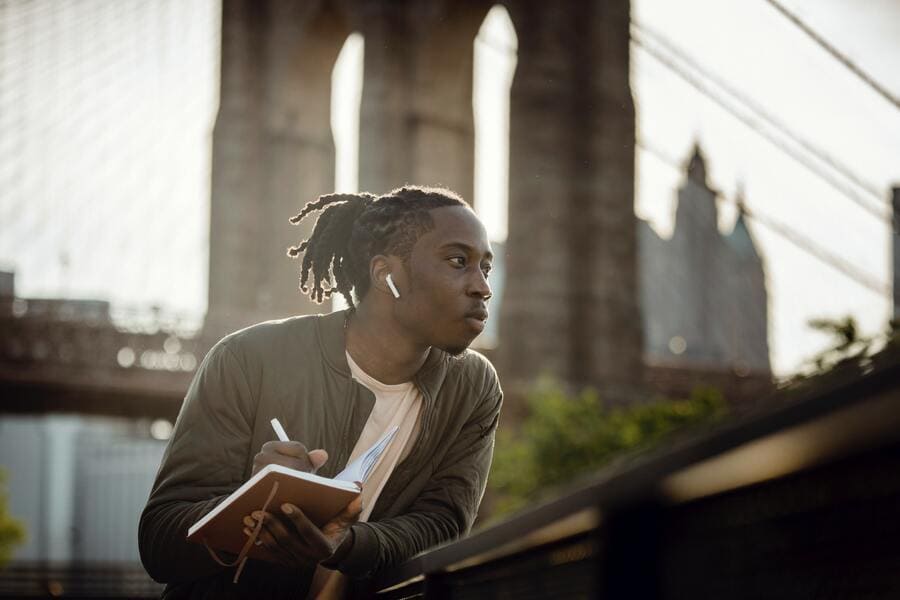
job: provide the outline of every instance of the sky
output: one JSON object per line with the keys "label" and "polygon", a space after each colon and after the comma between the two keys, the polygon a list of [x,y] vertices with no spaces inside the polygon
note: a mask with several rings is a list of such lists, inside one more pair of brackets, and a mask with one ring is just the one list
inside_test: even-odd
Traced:
{"label": "sky", "polygon": [[[644,30],[655,32],[786,127],[793,135],[845,167],[868,186],[882,191],[880,197],[864,192],[841,176],[832,176],[878,212],[887,213],[890,185],[900,185],[900,111],[847,70],[764,0],[721,2],[705,0],[637,0],[633,5],[633,20]],[[705,151],[710,182],[720,192],[721,226],[727,231],[733,221],[736,189],[742,184],[748,208],[785,225],[851,264],[853,268],[887,285],[891,277],[889,225],[859,207],[850,198],[781,150],[795,145],[777,129],[756,123],[783,143],[771,142],[681,79],[644,50],[633,46],[633,87],[637,108],[639,137],[666,156],[685,160],[695,139]],[[788,374],[829,340],[806,325],[809,318],[855,316],[867,335],[883,330],[893,305],[885,290],[874,291],[845,276],[766,227],[752,221],[748,224],[765,260],[769,301],[771,358],[776,373]],[[900,96],[900,2],[872,0],[861,2],[784,0],[784,5],[888,89]],[[649,220],[661,235],[671,234],[674,206],[672,191],[682,176],[650,151],[638,152],[636,214]]]}
{"label": "sky", "polygon": [[[218,97],[220,5],[214,0],[177,1],[67,2],[8,0],[0,3],[0,268],[15,269],[17,295],[109,298],[119,313],[139,314],[152,305],[198,323],[206,307],[210,145]],[[900,184],[900,112],[829,56],[766,1],[634,0],[631,12],[644,46],[632,45],[632,82],[641,147],[636,158],[636,212],[665,237],[672,233],[675,191],[684,176],[672,165],[685,162],[695,141],[703,145],[711,185],[720,191],[720,227],[727,232],[733,223],[735,192],[741,185],[749,209],[786,225],[878,282],[889,282],[889,227],[838,190],[848,190],[874,212],[886,211],[889,185]],[[809,318],[854,315],[868,334],[883,328],[891,307],[888,296],[859,284],[753,220],[749,226],[766,262],[772,360],[776,374],[788,374],[829,341],[805,325]],[[508,90],[514,70],[515,31],[502,9],[492,10],[475,45],[476,206],[494,240],[506,238]],[[783,0],[785,5],[897,96],[900,91],[900,1]],[[358,111],[364,41],[357,33],[349,38],[334,73],[335,97],[348,100],[333,104],[333,125],[338,155],[337,190],[356,190]],[[745,109],[737,110],[772,142],[690,85],[649,53],[662,47],[673,61],[672,50],[694,63],[779,122],[775,127]],[[797,138],[841,166],[880,195],[861,189],[798,145]],[[783,145],[833,179],[828,183],[782,150]],[[705,87],[736,104],[721,88],[700,76]]]}
{"label": "sky", "polygon": [[216,0],[101,1],[0,0],[0,268],[15,270],[17,295],[24,297],[64,297],[109,299],[118,314],[143,315],[153,304],[196,324],[205,310],[207,292],[210,146],[218,96],[218,58],[220,7]]}

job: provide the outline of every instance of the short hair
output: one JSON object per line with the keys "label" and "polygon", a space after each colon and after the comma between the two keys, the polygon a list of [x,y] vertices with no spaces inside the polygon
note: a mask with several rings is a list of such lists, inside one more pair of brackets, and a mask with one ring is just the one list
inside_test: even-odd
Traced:
{"label": "short hair", "polygon": [[[290,219],[290,223],[297,224],[313,211],[322,210],[308,239],[288,249],[288,255],[295,258],[304,253],[300,275],[299,289],[315,302],[320,303],[336,291],[342,294],[351,308],[355,308],[354,294],[358,303],[364,298],[370,287],[369,266],[372,257],[383,253],[398,256],[406,263],[418,238],[435,227],[430,213],[432,209],[449,206],[468,206],[458,194],[445,188],[413,186],[405,186],[378,197],[368,193],[324,195],[306,205],[300,213]],[[312,273],[311,288],[306,286]]]}

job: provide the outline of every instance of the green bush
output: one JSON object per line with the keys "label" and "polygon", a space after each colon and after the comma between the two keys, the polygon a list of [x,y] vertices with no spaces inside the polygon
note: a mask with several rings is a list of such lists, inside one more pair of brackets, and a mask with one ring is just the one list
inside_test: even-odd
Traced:
{"label": "green bush", "polygon": [[25,529],[21,522],[15,519],[9,514],[8,507],[8,501],[4,485],[5,473],[0,470],[0,569],[11,559],[13,548],[25,540]]}
{"label": "green bush", "polygon": [[538,384],[527,400],[529,415],[516,435],[504,430],[499,432],[489,484],[493,501],[492,518],[518,509],[546,495],[548,491],[629,452],[654,446],[671,433],[682,428],[716,420],[726,412],[726,406],[720,392],[709,388],[697,388],[687,400],[662,400],[615,408],[604,407],[595,390],[587,389],[575,396],[567,395],[556,383],[545,381]]}

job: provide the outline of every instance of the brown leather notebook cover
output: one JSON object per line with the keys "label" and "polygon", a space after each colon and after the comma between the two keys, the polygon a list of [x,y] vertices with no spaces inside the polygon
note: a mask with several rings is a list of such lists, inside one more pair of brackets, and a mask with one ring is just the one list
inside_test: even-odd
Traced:
{"label": "brown leather notebook cover", "polygon": [[[330,479],[276,465],[267,465],[189,529],[187,539],[192,542],[205,543],[211,548],[238,554],[247,540],[244,530],[243,518],[262,508],[272,490],[274,483],[278,481],[278,490],[269,504],[268,512],[279,515],[281,503],[289,502],[299,507],[313,523],[322,526],[342,511],[360,492],[355,484],[340,480]],[[265,558],[259,547],[248,552],[250,557]]]}

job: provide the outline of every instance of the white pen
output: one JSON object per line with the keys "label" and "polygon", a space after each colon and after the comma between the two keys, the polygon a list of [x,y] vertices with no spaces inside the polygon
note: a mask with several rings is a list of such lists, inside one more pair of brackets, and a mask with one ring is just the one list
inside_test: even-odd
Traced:
{"label": "white pen", "polygon": [[283,442],[291,441],[288,436],[283,427],[276,417],[271,420],[271,424],[279,440]]}

